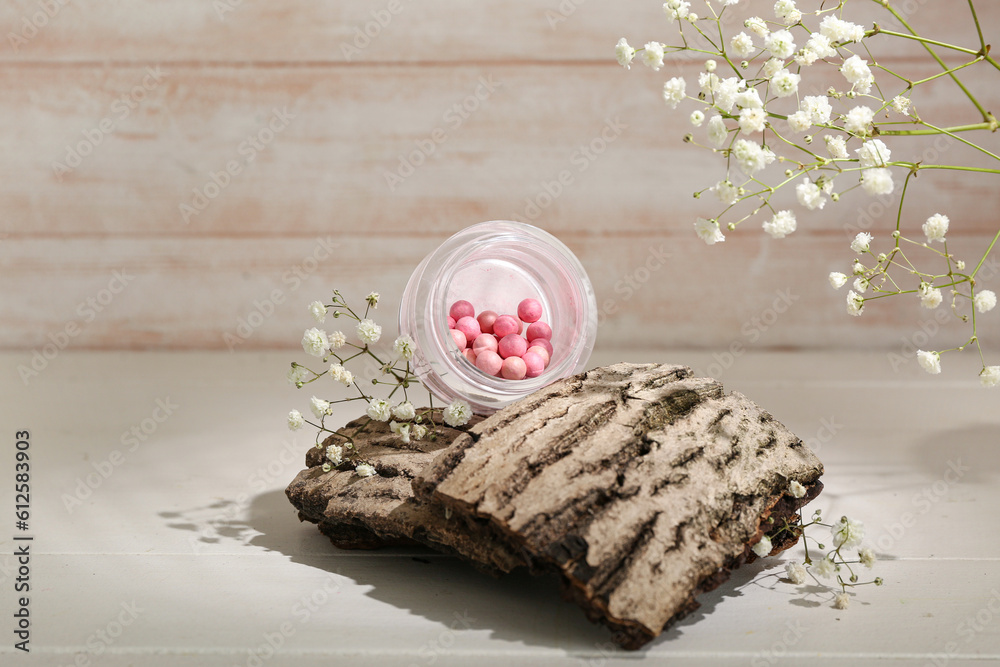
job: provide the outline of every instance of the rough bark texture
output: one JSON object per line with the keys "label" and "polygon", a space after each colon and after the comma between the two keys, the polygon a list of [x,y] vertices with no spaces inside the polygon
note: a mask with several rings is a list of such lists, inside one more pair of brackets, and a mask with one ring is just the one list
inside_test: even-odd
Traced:
{"label": "rough bark texture", "polygon": [[[434,443],[401,444],[382,424],[361,450],[381,476],[362,480],[348,472],[321,473],[321,450],[309,452],[308,465],[287,490],[302,518],[313,521],[340,546],[367,547],[409,539],[461,555],[489,571],[504,572],[523,564],[535,571],[553,570],[561,576],[567,597],[579,604],[590,619],[613,628],[618,645],[636,649],[698,606],[695,596],[724,582],[732,569],[754,558],[750,549],[765,533],[773,533],[821,490],[822,464],[792,433],[740,393],[725,395],[718,381],[693,377],[686,366],[618,364],[562,380],[472,425],[466,433],[448,430]],[[785,492],[793,479],[808,488],[806,497],[796,500]],[[774,554],[795,543],[787,534],[774,541]]]}

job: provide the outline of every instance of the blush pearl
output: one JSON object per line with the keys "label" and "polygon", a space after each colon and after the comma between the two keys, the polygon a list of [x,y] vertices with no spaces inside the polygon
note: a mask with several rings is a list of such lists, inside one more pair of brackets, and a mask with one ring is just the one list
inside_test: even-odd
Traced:
{"label": "blush pearl", "polygon": [[473,349],[467,348],[463,351],[463,355],[472,365],[476,365],[477,356]]}
{"label": "blush pearl", "polygon": [[456,321],[453,317],[449,316],[448,317],[448,328],[451,329],[455,329],[456,325]]}
{"label": "blush pearl", "polygon": [[493,328],[494,323],[498,317],[497,313],[493,311],[483,311],[476,318],[479,324],[481,332],[490,334],[494,333]]}
{"label": "blush pearl", "polygon": [[496,352],[498,349],[498,342],[492,334],[484,333],[474,339],[472,349],[477,355],[482,353],[485,350]]}
{"label": "blush pearl", "polygon": [[542,360],[545,367],[549,364],[551,356],[549,352],[543,347],[532,343],[525,353],[522,357],[530,353],[539,356]]}
{"label": "blush pearl", "polygon": [[475,313],[474,306],[468,301],[464,300],[460,300],[453,303],[449,311],[450,316],[457,321],[463,317],[473,317]]}
{"label": "blush pearl", "polygon": [[519,319],[527,323],[533,323],[539,320],[542,314],[542,306],[538,300],[529,298],[521,301],[517,308],[517,314]]}
{"label": "blush pearl", "polygon": [[521,357],[512,356],[502,361],[501,373],[504,378],[511,380],[519,380],[525,377],[527,370],[526,364]]}
{"label": "blush pearl", "polygon": [[476,367],[488,375],[495,376],[500,373],[503,363],[503,359],[494,351],[486,350],[477,356],[476,361]]}
{"label": "blush pearl", "polygon": [[[537,377],[545,370],[546,362],[541,355],[529,349],[521,358],[526,368],[526,377]],[[533,348],[537,350],[542,348]]]}
{"label": "blush pearl", "polygon": [[497,336],[501,338],[511,334],[519,333],[520,323],[517,319],[510,315],[501,315],[493,322],[493,333]]}
{"label": "blush pearl", "polygon": [[535,346],[543,348],[548,354],[550,359],[553,353],[553,347],[550,341],[546,339],[542,338],[536,338],[530,342],[530,346],[535,347]]}
{"label": "blush pearl", "polygon": [[539,321],[531,324],[528,327],[526,336],[529,341],[533,341],[539,338],[547,340],[550,340],[552,335],[552,331],[550,326],[543,322]]}
{"label": "blush pearl", "polygon": [[468,341],[474,341],[481,333],[479,324],[475,318],[469,316],[465,316],[457,320],[455,328],[463,333]]}
{"label": "blush pearl", "polygon": [[500,356],[504,358],[519,357],[523,355],[527,349],[527,340],[516,334],[508,334],[501,339],[498,345],[498,351]]}
{"label": "blush pearl", "polygon": [[450,332],[452,336],[453,340],[456,345],[460,350],[464,350],[467,346],[467,340],[465,334],[460,331],[456,329],[451,329]]}

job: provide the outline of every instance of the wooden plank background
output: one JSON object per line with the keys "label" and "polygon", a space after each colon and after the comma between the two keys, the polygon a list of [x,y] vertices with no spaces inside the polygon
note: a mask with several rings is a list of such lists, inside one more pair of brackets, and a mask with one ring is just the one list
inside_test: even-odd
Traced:
{"label": "wooden plank background", "polygon": [[[49,343],[77,348],[293,348],[309,320],[303,306],[335,286],[356,297],[379,288],[389,322],[407,278],[420,259],[453,231],[489,219],[523,219],[555,233],[581,256],[604,307],[600,341],[619,345],[727,348],[734,342],[759,347],[872,346],[900,350],[936,316],[904,298],[873,304],[860,320],[844,314],[843,294],[826,286],[825,273],[848,267],[848,238],[867,225],[886,243],[896,200],[880,202],[854,191],[818,215],[800,215],[799,232],[784,241],[771,241],[752,223],[710,249],[690,231],[693,218],[717,212],[709,197],[697,201],[690,195],[723,177],[722,161],[683,142],[687,113],[669,111],[658,98],[663,79],[679,74],[693,82],[701,61],[672,62],[658,74],[639,65],[626,73],[611,58],[616,39],[675,41],[658,2],[580,0],[455,2],[191,0],[119,2],[18,0],[0,6],[0,23],[8,32],[0,57],[0,195],[4,213],[0,227],[0,346],[30,352]],[[926,171],[916,182],[904,212],[915,237],[926,215],[939,211],[952,217],[951,248],[972,262],[997,229],[995,178]],[[936,0],[898,2],[915,26],[942,40],[974,45],[976,37],[964,8]],[[978,121],[975,111],[945,77],[919,89],[919,113],[944,125]],[[878,37],[870,45],[882,64],[917,78],[935,73],[917,44]],[[967,81],[988,108],[998,109],[998,71],[979,65],[965,71]],[[439,129],[445,138],[412,174],[390,186],[386,176]],[[939,161],[989,164],[987,159],[952,141],[938,144]],[[572,182],[548,206],[530,207],[564,169]],[[934,142],[892,140],[895,158],[919,158]],[[1000,4],[989,2],[978,8],[987,34],[1000,24]],[[877,4],[857,1],[858,17],[890,26]],[[996,314],[982,318],[980,335],[995,345],[1000,339]],[[936,347],[957,345],[966,330],[946,325]],[[642,269],[653,251],[670,255],[666,265],[648,274]],[[194,215],[195,191],[215,193],[212,174],[223,187]],[[774,303],[784,292],[792,304],[775,318]],[[987,270],[983,284],[1000,292],[1000,277]],[[752,2],[750,9],[770,17],[771,2]],[[218,176],[233,160],[241,165],[235,177]],[[978,135],[996,151],[997,137]],[[580,150],[593,143],[592,159]]]}

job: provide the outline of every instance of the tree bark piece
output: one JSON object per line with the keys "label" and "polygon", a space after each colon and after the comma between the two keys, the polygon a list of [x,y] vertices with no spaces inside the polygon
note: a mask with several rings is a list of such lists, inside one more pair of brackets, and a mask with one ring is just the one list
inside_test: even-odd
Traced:
{"label": "tree bark piece", "polygon": [[[754,558],[750,549],[766,532],[774,531],[821,490],[822,463],[791,432],[739,392],[725,395],[718,381],[691,377],[691,370],[682,366],[617,364],[559,381],[480,422],[442,451],[436,461],[417,474],[413,484],[419,501],[488,526],[490,532],[505,537],[511,551],[523,554],[532,568],[559,572],[569,597],[581,605],[590,619],[605,623],[616,632],[615,641],[626,648],[637,648],[698,606],[694,596],[719,584],[740,564]],[[806,498],[796,499],[785,493],[792,479],[810,488]],[[787,538],[774,546],[775,553],[795,542]]]}

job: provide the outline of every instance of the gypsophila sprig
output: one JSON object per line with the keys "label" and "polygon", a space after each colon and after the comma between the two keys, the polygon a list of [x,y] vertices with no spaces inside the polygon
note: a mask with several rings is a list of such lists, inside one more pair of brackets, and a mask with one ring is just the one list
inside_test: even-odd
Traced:
{"label": "gypsophila sprig", "polygon": [[[790,536],[799,539],[804,550],[803,558],[785,563],[785,581],[796,586],[818,587],[826,592],[829,600],[836,609],[847,609],[850,599],[847,590],[865,585],[882,585],[882,579],[877,577],[869,581],[861,582],[857,565],[867,569],[873,569],[877,562],[876,554],[871,548],[863,545],[865,530],[862,522],[846,516],[831,524],[824,523],[820,509],[814,512],[810,521],[806,522],[801,508],[791,519],[762,537],[751,549],[758,558],[766,558],[774,548],[774,543]],[[791,480],[786,491],[791,498],[800,499],[807,495],[807,487],[798,480]],[[812,533],[816,527],[826,528],[829,532],[829,546],[816,539]]]}
{"label": "gypsophila sprig", "polygon": [[[407,396],[419,383],[412,364],[416,353],[415,341],[407,335],[397,336],[389,351],[375,347],[382,339],[382,327],[368,316],[378,307],[379,292],[372,292],[364,298],[365,309],[354,310],[336,289],[330,303],[315,301],[307,305],[308,312],[317,323],[324,324],[331,317],[335,320],[351,320],[355,324],[329,332],[323,328],[311,327],[304,332],[301,343],[304,351],[319,361],[323,370],[315,370],[293,361],[286,376],[289,383],[300,389],[307,385],[318,394],[348,389],[350,395],[343,397],[312,396],[307,404],[313,420],[298,410],[291,410],[286,417],[287,428],[296,432],[308,424],[316,429],[315,443],[317,448],[325,448],[323,468],[326,473],[334,469],[353,470],[361,477],[375,476],[378,472],[370,463],[360,459],[355,443],[356,438],[374,423],[389,422],[389,429],[405,443],[435,437],[435,428],[444,422],[453,427],[461,427],[471,419],[471,408],[464,402],[454,403],[444,411],[434,408],[432,396],[429,408],[417,410]],[[336,429],[326,424],[336,405],[363,400],[366,416],[357,427]],[[384,388],[386,395],[376,396],[368,391],[367,386]],[[368,382],[372,367],[377,369],[375,378]],[[367,363],[368,376],[359,366]],[[327,375],[329,380],[318,382]],[[367,378],[359,384],[359,377]]]}
{"label": "gypsophila sprig", "polygon": [[[777,0],[766,14],[733,21],[731,14],[749,6],[730,0],[706,3],[707,14],[697,16],[687,0],[670,0],[664,4],[663,38],[634,49],[623,36],[614,47],[615,60],[628,70],[634,59],[659,72],[673,56],[693,58],[706,64],[694,79],[669,74],[662,79],[663,114],[677,108],[696,130],[683,140],[722,159],[726,173],[716,183],[694,194],[711,205],[717,198],[719,209],[704,211],[693,223],[695,234],[709,246],[727,240],[723,230],[733,231],[752,218],[772,239],[786,239],[803,221],[800,214],[836,211],[842,193],[856,189],[878,199],[880,208],[898,194],[894,229],[858,232],[844,263],[852,267],[854,289],[846,299],[847,314],[861,317],[868,302],[892,296],[915,295],[912,306],[935,309],[948,299],[952,315],[972,330],[958,345],[919,359],[928,372],[939,373],[941,355],[975,345],[983,365],[979,377],[984,387],[996,386],[977,334],[980,319],[995,307],[996,294],[980,284],[987,276],[983,268],[1000,237],[999,228],[971,270],[948,249],[949,216],[942,212],[904,210],[910,179],[939,170],[1000,174],[1000,152],[977,144],[977,136],[992,137],[1000,123],[961,81],[965,68],[990,66],[1000,72],[1000,62],[991,57],[983,26],[975,13],[975,0],[955,5],[968,10],[970,44],[956,45],[918,35],[890,1],[872,0],[902,32],[850,20],[850,10],[862,0],[832,2]],[[954,127],[918,113],[919,98],[928,82],[955,83],[954,92],[969,101],[969,117]],[[988,166],[937,163],[916,153],[923,148],[906,143],[914,136],[942,135],[962,143],[999,164]],[[919,80],[879,64],[878,54],[893,54],[892,43],[904,40],[919,41],[941,70]],[[778,205],[774,195],[786,188],[792,189],[801,211]],[[834,289],[847,283],[845,272],[827,276]],[[956,56],[946,66],[938,51]],[[746,11],[763,11],[756,4]]]}

